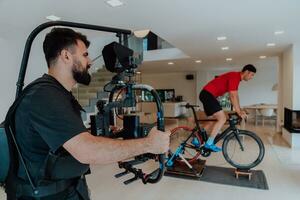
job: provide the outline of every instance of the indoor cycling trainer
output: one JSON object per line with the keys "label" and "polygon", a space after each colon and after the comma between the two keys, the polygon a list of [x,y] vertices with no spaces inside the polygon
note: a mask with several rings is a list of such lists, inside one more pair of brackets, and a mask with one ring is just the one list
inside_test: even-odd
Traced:
{"label": "indoor cycling trainer", "polygon": [[[205,167],[205,161],[199,160],[199,156],[208,157],[211,155],[211,150],[205,148],[204,145],[208,138],[208,136],[205,129],[201,128],[195,110],[195,105],[186,104],[185,107],[192,109],[194,119],[196,126],[192,128],[185,126],[179,126],[172,130],[169,156],[166,163],[167,169],[166,175],[181,176],[199,179]],[[265,152],[263,141],[254,133],[246,130],[241,130],[236,127],[239,123],[241,119],[239,117],[236,113],[229,113],[228,116],[229,127],[225,129],[222,133],[218,134],[214,142],[215,144],[223,140],[222,149],[223,155],[226,161],[235,168],[237,176],[242,174],[242,173],[250,175],[251,171],[250,170],[259,164],[263,159]]]}

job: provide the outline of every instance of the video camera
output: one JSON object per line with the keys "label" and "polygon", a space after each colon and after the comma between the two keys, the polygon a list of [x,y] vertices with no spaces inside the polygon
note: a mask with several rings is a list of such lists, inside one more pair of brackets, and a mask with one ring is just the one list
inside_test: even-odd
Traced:
{"label": "video camera", "polygon": [[[102,53],[106,69],[113,73],[117,73],[108,84],[104,85],[104,91],[109,92],[109,99],[107,103],[105,100],[98,100],[97,104],[98,114],[90,116],[91,124],[91,132],[93,135],[114,138],[133,139],[146,137],[148,133],[155,124],[141,124],[139,116],[135,111],[136,103],[136,91],[141,90],[149,91],[153,96],[156,102],[157,108],[157,125],[158,129],[164,131],[164,123],[162,103],[161,102],[158,94],[151,86],[135,83],[132,77],[134,76],[137,63],[138,57],[134,56],[134,51],[131,49],[116,42],[112,42],[103,48]],[[145,154],[135,157],[133,160],[124,162],[119,162],[119,167],[125,169],[125,172],[116,175],[117,178],[130,172],[135,175],[133,178],[124,182],[126,184],[141,178],[144,183],[155,183],[160,180],[164,172],[164,155]],[[134,168],[133,165],[139,164],[145,162],[150,159],[154,159],[160,163],[159,168],[149,174],[145,174],[141,169]],[[123,128],[118,131],[113,131],[110,127],[114,126],[116,116],[123,121]],[[120,110],[125,111],[121,114],[118,114]]]}

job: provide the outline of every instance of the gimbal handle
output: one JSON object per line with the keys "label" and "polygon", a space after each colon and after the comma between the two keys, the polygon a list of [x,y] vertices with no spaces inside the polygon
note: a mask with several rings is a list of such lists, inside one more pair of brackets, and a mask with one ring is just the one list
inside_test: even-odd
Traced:
{"label": "gimbal handle", "polygon": [[[138,162],[139,161],[132,160],[134,161],[123,162],[119,162],[119,168],[123,168],[127,171],[121,173],[121,175],[125,173],[125,174],[129,172],[134,173],[135,177],[123,183],[127,184],[131,182],[140,178],[144,184],[149,183],[157,183],[162,177],[165,171],[165,154],[153,155],[145,154],[143,155],[147,158],[141,162],[144,162],[149,159],[155,159],[157,158],[159,163],[159,167],[155,170],[149,174],[145,174],[141,169],[137,169],[133,167],[134,164]],[[145,90],[151,92],[155,100],[157,108],[157,129],[161,131],[164,131],[164,115],[163,106],[160,99],[158,94],[154,88],[148,85],[140,84],[128,84],[127,86],[119,87],[114,87],[117,89],[113,89],[111,94],[110,95],[110,101],[112,101],[112,97],[114,92],[118,89],[122,88],[122,89],[126,88],[127,90],[126,91],[130,93],[134,90]]]}

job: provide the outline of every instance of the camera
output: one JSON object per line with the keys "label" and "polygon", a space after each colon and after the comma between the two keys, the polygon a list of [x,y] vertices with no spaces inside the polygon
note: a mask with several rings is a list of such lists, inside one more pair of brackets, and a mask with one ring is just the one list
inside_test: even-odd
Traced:
{"label": "camera", "polygon": [[131,71],[133,69],[137,68],[137,65],[135,61],[137,58],[134,57],[134,51],[131,49],[120,44],[116,42],[112,42],[104,47],[102,51],[102,53],[105,64],[106,69],[111,72],[116,73],[121,73],[127,70]]}

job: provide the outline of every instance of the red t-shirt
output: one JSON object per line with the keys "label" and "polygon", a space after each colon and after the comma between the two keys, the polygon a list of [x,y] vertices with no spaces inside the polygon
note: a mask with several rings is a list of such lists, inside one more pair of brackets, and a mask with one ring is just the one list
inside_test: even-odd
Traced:
{"label": "red t-shirt", "polygon": [[237,91],[238,89],[239,84],[241,80],[241,76],[240,72],[230,72],[223,74],[212,80],[207,84],[205,85],[203,89],[211,93],[213,96],[218,97],[223,95],[227,92],[232,91]]}

